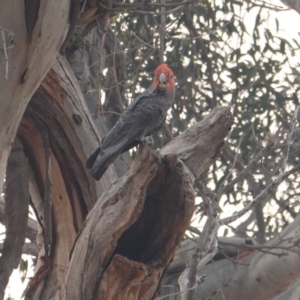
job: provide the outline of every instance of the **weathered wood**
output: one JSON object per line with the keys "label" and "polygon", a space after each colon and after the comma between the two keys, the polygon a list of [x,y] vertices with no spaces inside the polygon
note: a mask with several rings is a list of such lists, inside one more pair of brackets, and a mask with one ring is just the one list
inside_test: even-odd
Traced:
{"label": "weathered wood", "polygon": [[25,236],[29,207],[30,198],[28,188],[29,183],[28,178],[28,167],[26,162],[26,158],[23,152],[23,147],[18,138],[16,139],[12,149],[12,152],[8,161],[8,170],[6,178],[5,200],[4,219],[4,223],[6,226],[6,236],[3,245],[3,249],[0,261],[0,299],[4,299],[4,292],[10,276],[13,270],[17,268],[21,260],[22,250],[25,240]]}
{"label": "weathered wood", "polygon": [[[24,145],[32,173],[30,177],[32,198],[39,216],[43,219],[43,199],[46,182],[45,144],[44,136],[48,134],[52,166],[51,177],[53,193],[52,200],[52,208],[53,238],[51,255],[47,256],[43,250],[39,256],[36,274],[30,285],[26,299],[35,299],[55,297],[70,299],[90,299],[100,298],[105,288],[104,278],[112,278],[117,275],[111,273],[116,267],[107,269],[110,263],[115,264],[115,254],[129,262],[124,265],[142,263],[146,271],[152,268],[156,270],[158,277],[152,278],[152,287],[136,290],[136,297],[148,295],[150,299],[158,288],[162,277],[189,223],[194,208],[192,181],[203,174],[209,167],[220,151],[223,141],[232,123],[229,108],[216,108],[209,117],[188,130],[165,147],[159,155],[144,149],[133,165],[129,174],[120,180],[110,189],[111,183],[117,179],[112,166],[99,183],[95,182],[85,168],[85,160],[98,144],[100,137],[87,109],[77,81],[64,58],[59,57],[43,82],[42,86],[32,99],[23,118],[18,134]],[[77,233],[80,230],[69,267],[69,255]],[[102,195],[95,207],[91,210],[98,195]],[[90,214],[82,227],[86,215],[91,209]],[[186,142],[190,147],[184,148],[181,144]],[[64,291],[67,274],[66,293]],[[197,150],[201,159],[197,159]]]}
{"label": "weathered wood", "polygon": [[146,194],[147,187],[150,181],[155,175],[158,163],[158,157],[151,153],[144,147],[140,152],[139,156],[133,163],[129,174],[121,179],[99,199],[89,214],[79,234],[72,254],[66,287],[67,291],[66,299],[95,299],[103,271],[104,271],[111,259],[119,238],[136,220],[143,208],[143,204]]}
{"label": "weathered wood", "polygon": [[[300,278],[299,249],[300,233],[299,229],[300,221],[300,214],[296,219],[289,225],[276,237],[265,244],[257,247],[262,247],[263,251],[253,250],[233,260],[225,259],[208,264],[197,274],[200,278],[203,274],[206,278],[203,283],[197,285],[193,300],[214,298],[216,300],[221,300],[225,299],[234,300],[239,299],[250,300],[254,299],[259,300],[271,300],[275,299],[295,283]],[[189,269],[187,268],[181,275],[179,281],[174,284],[180,284],[180,290],[184,291],[187,285]],[[170,297],[165,299],[169,300],[180,299],[179,297],[175,298]],[[282,298],[285,299],[298,299],[296,298]]]}
{"label": "weathered wood", "polygon": [[[21,118],[30,99],[55,60],[57,53],[66,33],[68,26],[68,15],[70,0],[64,0],[58,2],[43,0],[37,2],[27,1],[25,6],[23,1],[14,0],[10,1],[1,1],[0,17],[1,21],[0,28],[0,95],[1,93],[0,104],[1,108],[0,113],[0,190],[2,190],[3,181],[6,168],[6,163],[10,150],[12,142],[15,137]],[[6,45],[3,44],[3,32]],[[7,61],[5,58],[5,53],[7,53]],[[6,67],[8,67],[8,71],[6,75]],[[6,46],[5,51],[2,50]]]}
{"label": "weathered wood", "polygon": [[169,153],[176,153],[179,159],[183,161],[190,171],[190,175],[196,180],[200,178],[208,169],[217,157],[222,149],[224,144],[223,140],[226,137],[232,126],[234,121],[230,107],[223,107],[217,106],[211,111],[209,115],[200,122],[193,125],[171,141],[161,150],[161,154],[165,155]]}
{"label": "weathered wood", "polygon": [[[194,195],[190,179],[186,174],[182,163],[178,161],[176,155],[169,155],[162,159],[156,152],[150,151],[146,146],[142,146],[137,157],[132,166],[128,175],[119,180],[105,195],[100,198],[90,213],[77,239],[72,255],[67,282],[67,299],[151,299],[158,287],[160,280],[184,234],[194,210]],[[131,273],[133,277],[133,281],[119,279],[114,286],[107,290],[107,280],[121,275],[113,272],[118,270],[118,264],[119,260],[126,261],[122,266],[124,272]],[[144,264],[137,274],[132,271],[137,269],[137,263]],[[121,292],[125,283],[129,294]],[[146,282],[140,279],[147,277]],[[85,274],[83,279],[80,274]]]}
{"label": "weathered wood", "polygon": [[[64,282],[69,262],[69,254],[78,231],[81,227],[84,220],[97,198],[97,192],[103,192],[106,183],[108,187],[111,182],[108,177],[113,175],[112,167],[106,175],[103,181],[96,186],[94,181],[85,167],[86,158],[97,145],[98,136],[89,115],[77,81],[64,58],[60,57],[43,82],[41,88],[36,92],[26,110],[17,134],[23,142],[30,166],[30,189],[31,197],[42,227],[45,227],[44,195],[46,191],[46,152],[50,150],[51,166],[52,198],[52,233],[53,238],[50,255],[46,255],[43,249],[39,256],[35,276],[32,280],[27,295],[27,299],[47,299],[63,293]],[[45,136],[48,136],[49,142],[48,150],[45,141]],[[46,281],[51,277],[51,285]],[[37,244],[44,246],[41,240]]]}
{"label": "weathered wood", "polygon": [[[112,299],[119,300],[124,299],[129,300],[148,299],[152,299],[155,292],[161,276],[161,270],[154,268],[142,263],[129,260],[126,257],[116,254],[106,271],[103,275],[99,289],[100,299]],[[116,289],[110,287],[118,287]]]}
{"label": "weathered wood", "polygon": [[[159,154],[148,150],[145,146],[141,147],[128,175],[119,180],[108,192],[99,199],[87,218],[74,246],[67,280],[66,299],[152,299],[164,273],[170,262],[184,234],[194,210],[194,195],[192,185],[193,180],[203,175],[217,156],[223,144],[223,140],[229,131],[233,121],[229,108],[217,107],[206,119],[187,130],[164,148]],[[131,274],[131,281],[123,274]],[[197,153],[203,155],[197,160]],[[182,159],[178,160],[177,155]],[[146,281],[141,280],[147,277]]]}

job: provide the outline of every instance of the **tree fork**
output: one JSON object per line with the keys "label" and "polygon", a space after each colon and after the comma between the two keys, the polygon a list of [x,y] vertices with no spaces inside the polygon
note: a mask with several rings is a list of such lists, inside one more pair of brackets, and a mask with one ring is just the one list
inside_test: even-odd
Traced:
{"label": "tree fork", "polygon": [[[193,195],[192,182],[199,179],[208,169],[218,155],[233,122],[229,107],[216,107],[206,118],[192,126],[165,146],[159,153],[142,148],[139,156],[133,164],[130,173],[121,179],[110,189],[111,183],[117,178],[111,166],[100,182],[95,182],[84,168],[86,158],[96,146],[99,136],[90,117],[77,81],[64,58],[59,57],[43,82],[41,88],[32,99],[23,118],[18,134],[23,143],[33,175],[30,180],[35,182],[30,186],[37,186],[36,195],[31,194],[38,204],[45,188],[44,167],[45,150],[40,130],[48,130],[51,151],[53,187],[52,213],[53,223],[53,255],[47,258],[40,253],[35,275],[31,284],[31,294],[27,294],[27,299],[34,299],[56,297],[69,299],[79,289],[83,291],[84,299],[91,299],[94,295],[99,298],[111,297],[104,294],[106,281],[115,277],[116,264],[123,268],[129,265],[134,269],[140,267],[145,270],[130,283],[125,280],[130,292],[134,290],[136,295],[151,299],[159,287],[159,283],[179,244],[193,212]],[[144,288],[138,290],[134,286],[134,281],[138,281],[148,273],[157,275],[147,276]],[[80,228],[70,261],[69,256],[76,234]],[[120,294],[121,299],[130,299],[130,295]],[[102,196],[94,207],[93,204],[98,196]],[[152,283],[145,287],[148,277]],[[131,240],[137,247],[130,247]],[[84,223],[85,217],[90,210],[89,215]],[[86,279],[92,273],[91,280]],[[118,282],[122,282],[122,273]],[[107,200],[114,199],[112,204]],[[120,259],[124,266],[119,265]],[[83,252],[78,251],[83,246]]]}
{"label": "tree fork", "polygon": [[[188,129],[177,138],[170,142],[161,152],[166,154],[162,157],[153,151],[149,151],[145,145],[140,147],[139,154],[132,166],[128,175],[122,178],[105,194],[99,199],[87,218],[77,238],[71,258],[66,290],[66,299],[153,299],[163,275],[183,237],[185,231],[188,226],[194,210],[194,194],[192,186],[193,180],[203,175],[217,156],[222,148],[224,138],[230,129],[233,121],[229,108],[222,108],[218,107],[204,120]],[[203,154],[202,159],[198,159],[198,165],[195,155]],[[185,162],[178,159],[179,155]],[[184,139],[184,146],[180,148]],[[210,140],[208,132],[211,133]]]}
{"label": "tree fork", "polygon": [[169,264],[179,243],[180,243],[194,211],[194,195],[191,181],[184,168],[183,163],[177,160],[177,155],[170,154],[162,158],[154,151],[150,151],[145,145],[140,147],[138,157],[133,163],[128,175],[122,178],[104,195],[99,199],[87,218],[78,236],[71,258],[67,284],[67,299],[132,299],[151,299],[158,287],[161,277]]}

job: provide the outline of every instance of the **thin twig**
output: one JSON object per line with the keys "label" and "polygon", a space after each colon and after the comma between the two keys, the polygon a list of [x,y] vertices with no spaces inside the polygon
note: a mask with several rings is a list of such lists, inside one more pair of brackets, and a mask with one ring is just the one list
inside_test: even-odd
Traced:
{"label": "thin twig", "polygon": [[198,37],[200,37],[198,31],[194,25],[193,21],[193,17],[191,12],[190,5],[186,5],[186,12],[185,10],[187,23],[191,30],[190,33],[194,39],[199,38],[197,41],[201,49],[201,54],[204,60],[206,61],[207,65],[207,72],[209,80],[209,83],[211,87],[212,97],[211,102],[211,106],[210,104],[211,109],[217,106],[217,95],[216,82],[215,84],[213,69],[211,60],[208,54],[209,50],[205,45],[205,41],[201,38]]}
{"label": "thin twig", "polygon": [[240,244],[237,246],[236,244],[228,242],[223,242],[219,244],[231,246],[238,247],[255,250],[262,250],[266,249],[275,250],[282,250],[289,251],[295,253],[299,253],[298,249],[296,250],[291,249],[295,247],[294,245],[292,246],[287,247],[279,246],[270,246],[258,245],[254,245]]}
{"label": "thin twig", "polygon": [[[199,189],[201,198],[202,198],[206,209],[207,219],[202,232],[197,241],[197,244],[193,252],[190,262],[190,268],[188,276],[189,281],[188,282],[187,288],[190,289],[195,286],[196,282],[197,274],[214,256],[217,252],[218,246],[217,238],[216,237],[219,226],[218,217],[218,200],[215,194],[206,187],[202,181]],[[187,300],[191,300],[194,294],[194,290],[189,290],[187,294]]]}
{"label": "thin twig", "polygon": [[242,216],[250,210],[259,202],[263,199],[276,187],[284,180],[290,175],[300,170],[300,165],[293,168],[289,171],[285,172],[289,155],[291,143],[292,143],[292,139],[297,121],[300,104],[296,94],[294,94],[294,102],[296,106],[292,120],[291,129],[288,135],[287,140],[287,151],[285,156],[277,178],[274,180],[260,193],[246,206],[238,212],[235,213],[231,216],[220,220],[220,225],[227,225],[232,222],[236,220]]}
{"label": "thin twig", "polygon": [[[131,13],[132,14],[149,15],[156,16],[161,14],[161,12],[154,12],[146,11],[136,10],[132,10]],[[182,9],[183,6],[179,6],[177,7],[176,7],[172,9],[165,11],[165,15],[171,14],[181,9]]]}
{"label": "thin twig", "polygon": [[241,145],[242,142],[245,136],[245,134],[244,134],[240,137],[239,142],[236,148],[235,155],[232,165],[230,170],[226,176],[223,180],[219,187],[219,192],[217,192],[217,196],[220,200],[220,198],[223,193],[223,189],[222,187],[223,185],[232,173],[236,165],[236,164],[238,157],[238,153],[240,149]]}
{"label": "thin twig", "polygon": [[229,260],[234,266],[236,269],[236,265],[249,266],[249,264],[243,263],[237,261],[233,258],[228,255],[222,248],[219,248],[221,253],[223,254],[225,258]]}
{"label": "thin twig", "polygon": [[[159,7],[166,6],[164,7],[182,6],[187,4],[191,4],[196,2],[200,3],[200,1],[193,0],[195,1],[186,1],[175,3],[177,2],[172,3],[164,4],[147,2],[143,1],[139,3],[127,3],[113,2],[109,2],[113,5],[121,7],[126,7],[130,9],[132,7]],[[116,8],[112,8],[113,11]]]}
{"label": "thin twig", "polygon": [[116,89],[119,102],[120,103],[122,103],[122,98],[119,85],[118,79],[116,71],[116,52],[117,42],[117,38],[115,34],[114,37],[114,48],[113,52],[114,50],[113,61],[113,74],[116,85]]}
{"label": "thin twig", "polygon": [[289,171],[284,173],[281,172],[275,180],[271,182],[271,184],[267,187],[260,193],[246,206],[238,212],[235,213],[231,216],[220,220],[220,225],[227,225],[232,222],[236,220],[242,216],[250,210],[260,201],[266,197],[271,191],[273,189],[276,187],[286,179],[290,175],[300,170],[300,164]]}
{"label": "thin twig", "polygon": [[5,73],[5,77],[8,81],[8,71],[9,65],[7,64],[9,64],[7,52],[7,46],[5,36],[5,32],[3,28],[0,29],[1,31],[2,39],[3,49],[5,60],[5,66],[6,64]]}
{"label": "thin twig", "polygon": [[291,130],[290,131],[287,138],[287,150],[286,155],[283,161],[281,169],[281,172],[284,172],[287,165],[288,157],[289,157],[290,147],[291,145],[294,132],[296,123],[298,118],[298,115],[300,104],[296,94],[294,94],[295,99],[294,100],[296,106],[292,120]]}
{"label": "thin twig", "polygon": [[194,287],[186,289],[185,290],[179,291],[175,293],[165,295],[161,297],[156,298],[155,300],[159,300],[172,296],[178,295],[190,290],[194,290],[196,288]]}
{"label": "thin twig", "polygon": [[44,229],[43,227],[45,253],[49,256],[51,255],[52,249],[53,238],[52,229],[53,231],[52,224],[52,196],[51,163],[51,152],[48,133],[45,127],[41,126],[41,132],[43,139],[45,154],[45,180],[44,203]]}
{"label": "thin twig", "polygon": [[99,100],[96,113],[97,118],[99,118],[100,115],[103,115],[103,108],[101,100],[101,90],[102,84],[104,77],[103,72],[105,64],[104,55],[105,55],[104,50],[106,36],[108,28],[110,23],[109,17],[107,14],[105,17],[106,19],[104,23],[102,33],[99,50],[99,60],[100,64],[99,69],[99,82],[98,86],[99,96]]}
{"label": "thin twig", "polygon": [[[265,8],[277,11],[286,11],[290,9],[287,9],[281,6],[276,5],[271,3],[267,3],[263,0],[256,0],[257,2],[261,2],[262,4],[260,5],[256,3],[255,2],[255,6],[259,6]],[[253,5],[254,7],[254,4]]]}
{"label": "thin twig", "polygon": [[160,37],[160,51],[159,55],[160,59],[160,63],[164,63],[164,57],[165,39],[166,15],[165,16],[166,9],[164,5],[166,4],[166,0],[161,0],[162,7],[161,8],[161,20]]}
{"label": "thin twig", "polygon": [[131,34],[132,35],[137,38],[140,42],[146,46],[147,46],[156,50],[157,48],[154,46],[153,46],[150,44],[144,41],[139,37],[132,31]]}
{"label": "thin twig", "polygon": [[[221,189],[220,189],[218,193],[218,197],[219,197],[224,194],[225,194],[230,191],[235,184],[245,178],[245,177],[251,169],[253,167],[254,163],[258,162],[269,150],[271,145],[267,144],[266,147],[265,147],[258,152],[250,161],[246,167],[231,181],[225,186]],[[235,159],[233,166],[234,167],[236,161]],[[232,168],[231,171],[229,172],[232,172]]]}

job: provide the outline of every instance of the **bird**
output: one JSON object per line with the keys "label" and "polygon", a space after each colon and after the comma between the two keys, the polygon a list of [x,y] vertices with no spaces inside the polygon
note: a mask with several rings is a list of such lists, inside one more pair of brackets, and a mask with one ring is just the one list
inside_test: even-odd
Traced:
{"label": "bird", "polygon": [[164,123],[166,118],[167,112],[170,109],[175,98],[175,82],[173,72],[166,63],[162,63],[156,68],[153,80],[151,86],[135,98],[123,113],[117,122],[102,140],[99,147],[95,151],[86,161],[86,167],[91,170],[91,174],[96,180],[100,180],[103,175],[111,163],[122,153],[136,146],[144,141],[154,133],[160,129]]}

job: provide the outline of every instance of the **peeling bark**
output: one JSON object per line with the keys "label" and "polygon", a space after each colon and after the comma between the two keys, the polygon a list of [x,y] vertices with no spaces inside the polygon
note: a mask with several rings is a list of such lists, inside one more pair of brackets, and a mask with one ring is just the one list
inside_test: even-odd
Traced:
{"label": "peeling bark", "polygon": [[[2,2],[0,15],[1,23],[1,30],[5,30],[5,36],[7,43],[8,62],[4,58],[4,51],[0,51],[0,91],[1,95],[0,104],[1,108],[0,115],[0,190],[2,190],[4,176],[6,167],[6,163],[10,150],[12,142],[15,137],[21,118],[30,99],[55,60],[57,53],[66,33],[68,26],[68,15],[70,0],[65,0],[57,2],[42,0],[36,3],[29,8],[35,10],[29,13],[28,0],[25,8],[24,1],[18,1],[15,0]],[[6,69],[8,65],[8,80],[1,71]],[[30,34],[26,33],[28,28]],[[36,18],[37,13],[39,17]]]}
{"label": "peeling bark", "polygon": [[183,161],[188,168],[193,179],[196,180],[200,179],[201,175],[205,174],[211,165],[220,153],[224,145],[223,141],[230,130],[234,120],[229,107],[222,107],[216,106],[206,118],[187,129],[180,135],[172,140],[161,150],[161,154],[165,155],[169,153],[176,153],[179,159]]}
{"label": "peeling bark", "polygon": [[[85,223],[77,239],[72,255],[67,282],[67,299],[132,299],[152,299],[162,276],[184,234],[194,210],[194,195],[190,180],[184,170],[182,162],[177,161],[177,155],[170,155],[162,159],[154,152],[144,146],[140,148],[139,155],[133,163],[128,175],[122,178],[104,195],[99,199],[87,218]],[[133,280],[129,282],[119,273],[113,273],[121,270],[132,273]],[[107,289],[107,281],[121,276],[112,288]],[[126,282],[127,293],[121,292]],[[145,266],[137,268],[139,262]],[[142,278],[148,278],[143,282]],[[135,287],[139,282],[139,288]],[[135,273],[136,268],[140,271]]]}
{"label": "peeling bark", "polygon": [[[97,185],[85,167],[86,158],[96,147],[100,137],[91,119],[77,81],[64,57],[59,57],[57,61],[43,82],[41,88],[36,92],[26,110],[17,134],[24,144],[30,167],[30,192],[34,208],[41,227],[42,234],[38,235],[38,244],[42,249],[39,256],[35,275],[30,284],[26,299],[47,299],[58,295],[61,299],[64,289],[64,279],[68,270],[69,256],[75,237],[87,215],[99,195],[111,185],[112,181],[116,179],[113,167],[108,170],[101,181]],[[52,237],[52,249],[51,254],[45,250],[45,242],[44,238],[45,222],[44,197],[47,186],[47,158],[46,151],[50,151],[51,167],[50,175],[52,186],[52,232],[48,232]],[[45,135],[49,138],[49,146],[45,145]],[[51,285],[47,282],[51,277]]]}
{"label": "peeling bark", "polygon": [[[25,0],[25,8],[16,2],[14,6],[4,6],[4,25],[7,30],[14,33],[17,42],[9,52],[9,81],[0,79],[0,89],[4,100],[0,103],[4,109],[0,115],[0,167],[0,181],[3,177],[8,153],[29,98],[33,95],[23,117],[18,133],[28,160],[29,191],[41,229],[38,243],[41,247],[36,272],[27,292],[26,299],[73,299],[73,293],[80,291],[79,299],[112,298],[129,299],[133,297],[151,299],[159,288],[161,280],[188,225],[194,209],[192,182],[204,174],[218,154],[232,123],[232,118],[222,118],[229,115],[229,109],[217,109],[201,124],[190,129],[163,149],[160,154],[141,146],[139,156],[133,164],[129,173],[110,187],[117,178],[112,165],[98,184],[94,181],[84,167],[86,158],[99,143],[100,137],[87,109],[78,82],[65,59],[59,56],[49,73],[43,78],[54,60],[69,27],[69,2],[52,3],[43,0],[30,3]],[[77,20],[80,36],[87,34],[96,23],[96,19],[109,19],[114,12],[102,8],[111,3],[86,1],[78,17],[71,20],[71,33]],[[115,295],[107,287],[107,283],[117,276],[119,280],[114,284]],[[120,100],[120,90],[114,90],[113,97]],[[19,22],[15,28],[15,22],[9,19],[12,14]],[[69,255],[76,238],[75,242],[69,267]],[[121,293],[126,282],[128,294]],[[128,273],[126,278],[117,273],[123,271]],[[128,284],[129,274],[135,278]],[[33,94],[42,80],[41,87]],[[182,143],[187,143],[187,148],[182,147]],[[111,72],[111,78],[116,76]]]}
{"label": "peeling bark", "polygon": [[[99,183],[95,182],[85,168],[86,157],[95,149],[101,138],[90,116],[77,80],[65,59],[59,56],[57,60],[28,105],[17,134],[24,146],[29,165],[29,189],[33,204],[43,233],[45,233],[45,218],[51,218],[50,226],[46,226],[53,251],[46,251],[44,239],[39,237],[38,245],[42,247],[39,257],[35,275],[30,284],[25,299],[46,299],[53,298],[82,299],[73,294],[80,290],[86,299],[93,299],[106,292],[108,297],[112,297],[106,287],[105,282],[117,275],[113,273],[120,260],[123,264],[122,268],[142,266],[144,270],[137,278],[147,277],[144,288],[136,289],[132,286],[128,290],[134,290],[136,297],[146,297],[150,300],[159,288],[161,279],[177,248],[189,223],[194,208],[192,182],[200,177],[207,170],[218,154],[232,123],[229,108],[216,108],[207,119],[187,131],[168,145],[158,154],[143,148],[139,157],[132,166],[130,173],[121,179],[110,189],[111,185],[117,178],[112,165]],[[52,185],[52,206],[51,215],[46,215],[44,208],[49,177]],[[69,267],[69,255],[79,230],[77,238]],[[51,171],[47,170],[47,156],[51,161]],[[120,278],[120,286],[115,286],[115,290],[122,289]],[[45,133],[50,142],[45,144]],[[89,239],[93,243],[87,243],[86,232]],[[187,143],[188,147],[182,147],[182,143]],[[85,217],[90,210],[89,218]],[[106,214],[98,215],[105,210]],[[92,207],[100,195],[98,202]],[[81,274],[86,274],[82,279]]]}
{"label": "peeling bark", "polygon": [[[164,148],[159,155],[153,152],[146,154],[148,160],[141,164],[141,157],[133,165],[129,174],[121,179],[110,189],[111,184],[117,178],[112,165],[99,182],[95,182],[85,168],[86,157],[92,152],[99,142],[100,136],[91,119],[77,81],[65,59],[59,56],[53,67],[32,99],[27,108],[18,131],[18,135],[24,145],[30,168],[30,194],[43,232],[44,228],[44,196],[47,184],[46,158],[45,131],[49,139],[51,166],[52,198],[52,252],[45,251],[44,241],[39,233],[38,245],[42,247],[38,260],[35,276],[30,283],[25,299],[47,299],[53,297],[71,299],[82,299],[76,293],[81,292],[85,299],[93,299],[105,290],[105,278],[112,278],[117,275],[110,273],[117,257],[129,264],[142,263],[146,272],[155,269],[159,277],[152,278],[153,287],[134,291],[137,297],[146,295],[150,299],[159,288],[161,279],[177,248],[189,223],[194,208],[192,183],[194,179],[200,178],[217,156],[233,121],[229,108],[215,108],[207,118],[189,129]],[[69,256],[78,231],[79,231],[70,263]],[[110,203],[108,199],[117,199],[115,203]],[[97,204],[93,206],[100,194]],[[85,217],[90,210],[89,218]],[[80,274],[86,274],[83,279]],[[182,147],[183,142],[188,146]],[[199,160],[196,153],[200,153]],[[91,242],[86,241],[87,236]]]}
{"label": "peeling bark", "polygon": [[[69,86],[64,89],[51,80],[57,75],[54,71],[49,73],[43,84],[44,89],[39,90],[32,99],[24,115],[18,134],[26,147],[29,162],[32,167],[31,186],[31,194],[36,211],[41,224],[43,235],[47,229],[48,236],[52,236],[52,252],[43,250],[39,257],[37,272],[30,285],[27,295],[27,299],[46,299],[62,292],[61,288],[66,274],[70,251],[77,232],[81,226],[88,210],[92,207],[96,191],[93,183],[84,167],[84,162],[87,155],[84,150],[85,146],[91,146],[95,142],[83,143],[88,137],[92,142],[92,136],[85,134],[85,125],[87,121],[82,112],[80,119],[83,121],[79,124],[73,116],[77,111],[78,105],[73,90],[73,86]],[[46,155],[47,147],[44,142],[43,132],[47,132],[49,139],[51,166],[52,200],[52,209],[51,228],[45,224],[44,196],[47,186]],[[72,98],[68,105],[63,99],[68,97]],[[57,98],[51,97],[46,91],[51,91]],[[47,278],[51,278],[51,284],[47,284]],[[58,81],[63,85],[65,81]]]}
{"label": "peeling bark", "polygon": [[[44,0],[26,1],[4,2],[1,8],[1,25],[5,30],[5,36],[10,42],[8,64],[0,56],[0,71],[8,66],[9,81],[0,75],[1,110],[0,115],[0,191],[6,168],[6,162],[21,119],[30,98],[34,95],[24,115],[17,135],[22,142],[29,162],[22,165],[28,167],[29,192],[36,212],[41,231],[38,235],[38,243],[41,248],[35,275],[30,285],[25,299],[153,299],[160,288],[161,280],[188,225],[194,208],[192,183],[203,176],[222,149],[223,142],[233,122],[229,108],[216,107],[206,119],[190,128],[173,140],[158,153],[143,146],[129,173],[111,186],[118,179],[112,165],[98,184],[94,181],[84,167],[86,158],[95,148],[101,139],[102,131],[96,128],[88,111],[78,82],[65,59],[59,56],[52,69],[44,79],[59,50],[68,49],[70,37],[75,29],[80,39],[89,32],[98,21],[108,20],[114,12],[110,8],[119,4],[106,1],[83,0],[84,6],[80,8],[80,1],[74,1],[70,13],[70,1],[53,2]],[[279,293],[299,277],[299,257],[294,253],[287,258],[258,255],[256,251],[240,261],[252,264],[255,270],[248,278],[249,269],[239,265],[236,270],[228,261],[209,266],[203,272],[218,267],[216,271],[219,285],[210,285],[208,281],[198,287],[198,297],[207,297],[217,292],[216,298],[239,299],[243,293],[234,291],[242,286],[251,299],[266,299]],[[115,68],[109,75],[114,101],[107,104],[120,107],[121,91],[116,88]],[[3,280],[1,287],[3,291],[9,270],[4,270],[8,244],[4,244],[0,264]],[[260,284],[260,278],[270,279],[263,268],[264,264],[270,266],[273,277],[264,285]],[[293,236],[284,246],[296,246],[300,237],[294,231]],[[9,253],[15,258],[11,266],[16,266],[20,251],[19,244],[16,253]],[[22,215],[23,232],[18,237],[25,235],[24,215]],[[8,166],[8,180],[13,168]],[[292,2],[284,1],[299,11]],[[60,47],[68,31],[64,46]],[[242,275],[249,281],[242,282]],[[268,290],[268,294],[264,293],[263,288]],[[41,87],[35,92],[43,79]],[[116,122],[113,115],[111,123]],[[9,228],[7,242],[9,243]],[[274,277],[279,274],[284,277]]]}
{"label": "peeling bark", "polygon": [[[207,170],[218,154],[222,146],[224,138],[230,129],[233,121],[229,108],[223,108],[217,107],[206,119],[187,130],[164,148],[161,152],[161,156],[142,147],[127,176],[122,178],[105,194],[99,199],[87,218],[77,238],[72,254],[67,280],[66,299],[152,299],[159,288],[160,281],[174,254],[190,221],[194,208],[194,195],[192,185],[192,179],[199,178]],[[128,283],[127,278],[114,280],[114,285],[108,290],[108,281],[128,273],[137,268],[137,263],[142,263],[143,270],[133,275],[134,279]],[[196,153],[200,153],[204,156],[196,161]],[[184,159],[185,163],[179,160],[178,156]],[[135,286],[139,281],[139,289]],[[188,146],[182,148],[183,143]],[[147,281],[140,280],[147,277]],[[127,288],[123,294],[125,284]],[[148,267],[154,268],[151,272]],[[213,138],[217,132],[217,138]]]}

